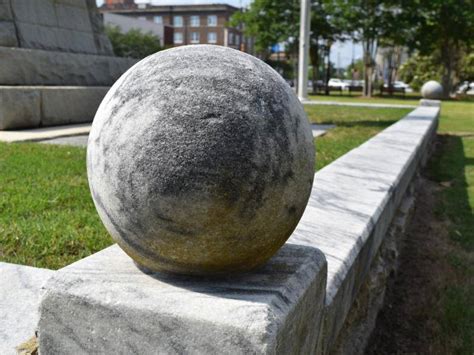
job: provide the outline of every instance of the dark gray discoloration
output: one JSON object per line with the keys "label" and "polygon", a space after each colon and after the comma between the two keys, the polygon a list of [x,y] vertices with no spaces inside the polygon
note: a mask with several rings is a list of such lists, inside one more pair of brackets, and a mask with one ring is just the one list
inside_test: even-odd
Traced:
{"label": "dark gray discoloration", "polygon": [[282,78],[262,61],[241,52],[218,46],[188,46],[161,52],[145,59],[123,75],[106,96],[95,117],[88,144],[88,169],[90,186],[99,213],[109,231],[126,252],[148,269],[187,273],[211,273],[251,269],[267,260],[284,243],[296,226],[306,206],[313,180],[314,151],[312,134],[301,104]]}

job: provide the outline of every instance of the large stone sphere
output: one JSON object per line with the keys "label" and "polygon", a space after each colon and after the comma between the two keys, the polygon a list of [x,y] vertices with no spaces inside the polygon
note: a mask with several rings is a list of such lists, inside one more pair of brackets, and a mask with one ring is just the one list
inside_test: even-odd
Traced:
{"label": "large stone sphere", "polygon": [[259,59],[236,50],[218,46],[201,45],[180,47],[159,52],[141,61],[125,73],[111,88],[97,111],[88,142],[87,165],[90,188],[98,212],[108,231],[123,250],[143,269],[185,274],[213,274],[249,270],[265,262],[285,243],[302,216],[312,188],[315,155],[312,133],[302,106],[293,91],[275,71]]}
{"label": "large stone sphere", "polygon": [[421,91],[422,97],[426,99],[439,99],[443,98],[443,88],[441,84],[436,81],[428,81],[422,86]]}

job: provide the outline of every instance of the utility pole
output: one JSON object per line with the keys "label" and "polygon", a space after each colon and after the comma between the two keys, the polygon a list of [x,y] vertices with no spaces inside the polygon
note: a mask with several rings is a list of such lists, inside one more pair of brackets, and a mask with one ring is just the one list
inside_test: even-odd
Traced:
{"label": "utility pole", "polygon": [[298,83],[298,96],[300,100],[304,100],[308,98],[307,90],[308,84],[308,69],[310,38],[310,30],[311,8],[311,0],[301,0],[300,32],[299,48]]}

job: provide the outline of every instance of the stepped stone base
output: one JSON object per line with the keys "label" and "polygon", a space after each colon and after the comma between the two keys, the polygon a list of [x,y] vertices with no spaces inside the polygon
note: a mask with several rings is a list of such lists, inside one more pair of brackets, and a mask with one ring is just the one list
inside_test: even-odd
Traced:
{"label": "stepped stone base", "polygon": [[90,86],[110,86],[129,68],[138,61],[136,59],[86,54],[70,53],[33,49],[0,47],[0,85],[61,85]]}
{"label": "stepped stone base", "polygon": [[7,130],[80,123],[91,122],[100,103],[110,87],[89,87],[55,86],[50,87],[44,86],[0,86],[0,130]]}

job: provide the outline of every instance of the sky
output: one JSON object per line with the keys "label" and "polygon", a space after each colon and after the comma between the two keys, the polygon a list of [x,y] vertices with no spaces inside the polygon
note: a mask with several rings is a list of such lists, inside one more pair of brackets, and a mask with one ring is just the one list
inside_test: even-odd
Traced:
{"label": "sky", "polygon": [[[344,43],[338,42],[333,45],[331,52],[331,61],[338,67],[344,68],[351,63],[353,53],[354,51],[354,59],[362,58],[362,47],[358,44],[353,44],[351,40]],[[151,1],[153,4],[168,5],[193,4],[222,3],[226,3],[237,7],[246,6],[252,1],[250,0],[134,0],[138,3],[143,2],[147,3]],[[103,4],[103,0],[97,0],[97,5],[99,6]]]}

